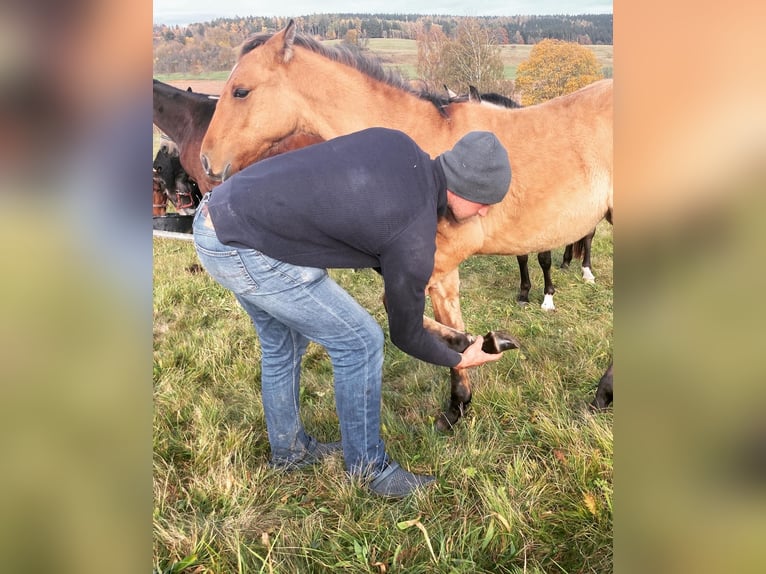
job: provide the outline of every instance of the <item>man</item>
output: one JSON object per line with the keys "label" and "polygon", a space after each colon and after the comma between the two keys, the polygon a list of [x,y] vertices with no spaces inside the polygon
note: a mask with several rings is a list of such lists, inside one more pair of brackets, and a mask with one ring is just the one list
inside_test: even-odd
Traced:
{"label": "man", "polygon": [[[204,198],[194,219],[194,241],[200,260],[212,277],[231,291],[250,316],[259,335],[262,349],[262,394],[273,467],[286,470],[307,466],[340,449],[349,475],[361,478],[374,494],[400,498],[433,481],[433,477],[411,474],[388,457],[380,433],[381,386],[384,336],[377,321],[327,275],[326,268],[378,268],[383,276],[391,340],[397,347],[420,360],[447,367],[470,368],[501,357],[481,351],[482,337],[460,354],[423,328],[426,286],[433,269],[437,218],[449,214],[458,220],[485,215],[489,205],[503,200],[510,183],[511,171],[506,151],[490,132],[471,132],[434,160],[401,131],[372,128],[255,163],[225,181]],[[299,414],[300,361],[310,340],[324,346],[332,360],[336,406],[341,432],[341,443],[319,443],[305,432]]]}

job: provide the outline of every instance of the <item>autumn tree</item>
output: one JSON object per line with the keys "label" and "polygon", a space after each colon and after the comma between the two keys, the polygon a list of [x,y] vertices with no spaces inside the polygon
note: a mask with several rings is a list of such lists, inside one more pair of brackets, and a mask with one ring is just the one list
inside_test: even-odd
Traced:
{"label": "autumn tree", "polygon": [[577,90],[604,77],[600,66],[593,52],[589,49],[576,43],[547,39],[536,44],[532,49],[528,59],[518,65],[516,76],[515,85],[523,105],[533,105]]}
{"label": "autumn tree", "polygon": [[439,89],[443,83],[444,74],[442,70],[442,50],[448,39],[439,25],[428,21],[419,23],[416,33],[417,55],[417,76],[425,83],[427,90],[434,91]]}
{"label": "autumn tree", "polygon": [[504,67],[495,34],[482,26],[477,19],[466,19],[459,24],[456,30],[454,40],[450,40],[438,25],[429,22],[417,32],[418,55],[418,75],[431,91],[438,91],[445,85],[458,92],[467,92],[469,85],[475,86],[481,91],[501,91]]}
{"label": "autumn tree", "polygon": [[443,70],[443,83],[457,90],[467,90],[469,84],[484,92],[501,91],[504,68],[495,34],[483,27],[476,18],[468,18],[461,21],[457,28],[455,40],[447,42],[443,47],[441,55]]}

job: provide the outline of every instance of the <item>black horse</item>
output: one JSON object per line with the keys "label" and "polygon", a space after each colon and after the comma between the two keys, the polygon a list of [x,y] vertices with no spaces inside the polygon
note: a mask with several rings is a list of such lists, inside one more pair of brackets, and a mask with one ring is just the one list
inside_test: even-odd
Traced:
{"label": "black horse", "polygon": [[153,161],[153,171],[175,209],[181,215],[193,215],[202,198],[202,194],[196,181],[189,176],[187,172],[181,164],[179,151],[177,147],[172,141],[164,139]]}

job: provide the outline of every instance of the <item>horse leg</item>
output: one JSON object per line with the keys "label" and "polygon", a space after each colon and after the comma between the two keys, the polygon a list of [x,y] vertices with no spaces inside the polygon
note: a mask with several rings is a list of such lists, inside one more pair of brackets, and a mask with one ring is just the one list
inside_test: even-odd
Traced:
{"label": "horse leg", "polygon": [[[461,331],[465,330],[459,303],[459,272],[457,268],[444,275],[439,282],[429,286],[429,294],[431,298],[434,315],[437,321],[443,324],[447,324]],[[450,400],[445,412],[440,413],[435,424],[437,429],[441,431],[449,431],[465,413],[470,403],[472,396],[470,379],[466,369],[454,369],[450,370]]]}
{"label": "horse leg", "polygon": [[[442,324],[424,315],[423,320],[424,328],[444,341],[452,349],[461,353],[469,346],[475,342],[476,337],[466,332],[457,330]],[[489,331],[483,338],[482,350],[486,353],[493,354],[498,354],[507,350],[520,348],[520,344],[516,338],[509,334],[503,331]]]}
{"label": "horse leg", "polygon": [[528,255],[518,255],[517,259],[519,267],[520,279],[520,288],[517,300],[523,307],[529,303],[529,292],[531,288],[531,282],[528,267]]}
{"label": "horse leg", "polygon": [[544,278],[544,300],[541,306],[542,310],[551,311],[556,309],[553,301],[553,297],[555,290],[551,276],[552,259],[550,250],[538,253],[538,262],[542,270]]}
{"label": "horse leg", "polygon": [[561,269],[567,269],[569,266],[573,257],[573,244],[567,244],[565,248],[560,266]]}
{"label": "horse leg", "polygon": [[582,244],[582,272],[584,281],[588,283],[595,283],[595,278],[591,271],[591,248],[593,239],[595,235],[596,229],[595,229],[587,235],[581,240]]}
{"label": "horse leg", "polygon": [[594,398],[590,405],[593,410],[603,410],[613,403],[613,362],[605,372],[600,381]]}

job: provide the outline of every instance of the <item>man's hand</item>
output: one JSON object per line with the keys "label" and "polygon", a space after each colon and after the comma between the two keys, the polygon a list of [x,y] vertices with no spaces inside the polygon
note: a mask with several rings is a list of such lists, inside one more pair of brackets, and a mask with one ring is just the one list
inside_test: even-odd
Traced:
{"label": "man's hand", "polygon": [[459,364],[454,367],[460,369],[478,366],[485,363],[499,360],[502,356],[502,354],[492,354],[486,353],[482,350],[483,338],[482,336],[478,336],[474,342],[461,354],[462,358]]}

